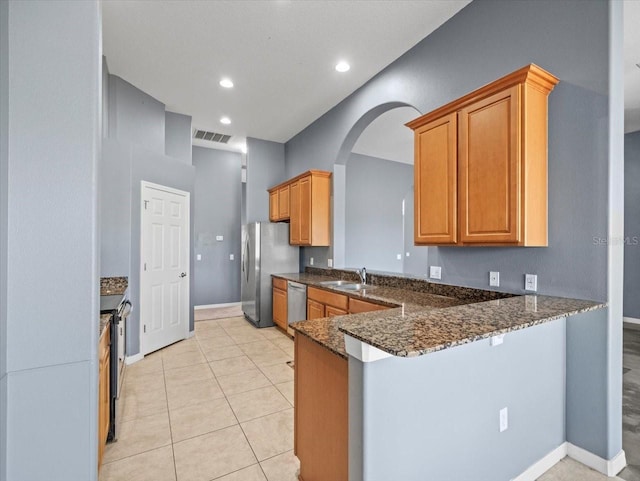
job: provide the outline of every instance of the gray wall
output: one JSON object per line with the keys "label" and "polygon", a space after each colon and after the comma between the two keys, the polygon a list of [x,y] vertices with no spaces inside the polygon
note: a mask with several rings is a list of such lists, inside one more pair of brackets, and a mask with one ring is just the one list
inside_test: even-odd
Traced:
{"label": "gray wall", "polygon": [[[349,360],[350,394],[349,407],[350,429],[350,481],[379,481],[395,479],[418,481],[429,479],[444,481],[475,480],[509,481],[565,441],[565,319],[559,320],[506,334],[503,344],[492,347],[488,339],[414,358],[391,358],[369,363],[361,363],[353,358]],[[505,432],[499,433],[499,410],[508,407],[509,427]],[[360,422],[367,426],[367,430],[358,429]],[[353,396],[360,389],[364,397]]]}
{"label": "gray wall", "polygon": [[[240,212],[241,185],[241,157],[240,153],[197,147],[193,147],[193,163],[196,174],[195,180],[194,213],[195,248],[194,255],[202,255],[201,261],[195,260],[193,297],[195,305],[204,305],[236,302],[240,302],[240,255],[241,235]],[[215,241],[218,235],[223,235],[223,241]],[[234,260],[230,260],[230,254],[234,254]]]}
{"label": "gray wall", "polygon": [[133,146],[131,152],[131,243],[130,247],[131,257],[131,263],[129,279],[129,295],[134,308],[127,325],[127,343],[126,350],[128,357],[140,352],[140,264],[141,202],[141,181],[146,181],[188,192],[190,193],[190,217],[191,221],[190,242],[190,260],[189,267],[190,279],[189,316],[189,332],[194,330],[193,297],[195,286],[193,273],[194,269],[194,224],[195,168],[168,157]]}
{"label": "gray wall", "polygon": [[479,287],[488,287],[488,270],[500,270],[502,287],[509,290],[522,291],[524,273],[538,273],[539,292],[597,299],[606,299],[606,247],[594,244],[593,237],[606,237],[607,177],[608,114],[607,110],[608,34],[608,2],[552,1],[520,2],[479,0],[472,2],[454,17],[342,102],[286,143],[286,175],[291,176],[311,168],[331,170],[335,161],[342,162],[352,147],[344,140],[358,137],[351,129],[365,114],[382,104],[401,103],[414,106],[421,112],[429,111],[533,61],[562,79],[549,98],[549,212],[550,248],[456,248],[435,248],[430,263],[442,266],[443,282]]}
{"label": "gray wall", "polygon": [[[183,158],[179,159],[165,155],[165,106],[120,78],[110,74],[108,78],[110,94],[108,98],[109,138],[104,140],[104,150],[100,165],[100,209],[104,216],[101,220],[101,276],[129,276],[129,295],[134,307],[127,324],[126,355],[131,356],[140,352],[140,284],[140,217],[141,181],[146,181],[185,191],[191,193],[191,255],[189,268],[191,297],[189,301],[189,330],[193,331],[193,315],[194,269],[193,258],[195,238],[194,229],[195,168]],[[191,141],[190,127],[186,128],[188,117],[173,113],[180,118],[172,118],[169,130],[173,139],[169,144],[182,145]]]}
{"label": "gray wall", "polygon": [[102,157],[99,166],[100,198],[100,224],[101,252],[100,272],[102,277],[108,277],[129,276],[131,258],[130,254],[131,246],[131,146],[106,137],[103,141]]}
{"label": "gray wall", "polygon": [[625,134],[625,149],[624,156],[625,166],[624,170],[625,178],[625,208],[624,212],[625,228],[624,271],[624,316],[639,319],[640,315],[640,132]]}
{"label": "gray wall", "polygon": [[[345,236],[346,244],[345,267],[371,267],[382,271],[403,272],[404,242],[402,201],[413,184],[413,166],[397,162],[352,153],[346,165],[346,231]],[[400,261],[396,258],[397,254],[401,255]]]}
{"label": "gray wall", "polygon": [[246,210],[246,222],[269,221],[269,197],[267,189],[286,180],[285,174],[284,151],[284,144],[252,138],[247,138],[247,155]]}
{"label": "gray wall", "polygon": [[190,165],[192,164],[192,147],[191,130],[192,120],[191,116],[165,111],[165,155]]}
{"label": "gray wall", "polygon": [[0,192],[0,257],[2,265],[0,287],[0,337],[0,480],[5,481],[35,480],[88,481],[97,480],[97,432],[98,256],[97,165],[100,154],[101,122],[101,35],[100,12],[98,1],[20,2],[0,2]]}
{"label": "gray wall", "polygon": [[110,75],[108,100],[109,104],[109,135],[113,138],[117,138],[120,142],[138,145],[149,151],[165,154],[165,105],[118,76]]}
{"label": "gray wall", "polygon": [[9,154],[8,149],[9,145],[7,137],[9,130],[8,121],[9,77],[9,42],[9,13],[8,2],[0,2],[0,481],[6,481],[7,477],[7,416],[7,326],[7,311],[8,285],[7,281],[8,249],[8,189],[9,183],[8,174]]}

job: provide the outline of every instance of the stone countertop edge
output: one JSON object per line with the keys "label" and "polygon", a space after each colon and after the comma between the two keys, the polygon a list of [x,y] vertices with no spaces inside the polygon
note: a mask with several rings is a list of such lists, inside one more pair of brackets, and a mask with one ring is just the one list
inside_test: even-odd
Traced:
{"label": "stone countertop edge", "polygon": [[[289,274],[274,274],[273,277],[299,282],[333,292],[382,303],[393,303],[395,295],[402,297],[409,296],[409,303],[395,301],[403,306],[392,309],[318,319],[293,323],[290,327],[343,358],[348,359],[344,345],[344,334],[397,357],[415,357],[545,323],[561,318],[606,307],[608,303],[602,302],[537,295],[517,295],[508,298],[471,303],[467,301],[429,294],[415,297],[418,293],[392,288],[378,288],[386,294],[382,300],[373,295],[378,286],[364,296],[351,292],[316,284],[336,278],[303,273]],[[436,299],[435,305],[419,305]],[[452,304],[437,306],[447,299]]]}
{"label": "stone countertop edge", "polygon": [[[498,301],[488,301],[433,310],[422,313],[418,312],[410,315],[381,318],[363,325],[350,325],[344,322],[338,329],[345,334],[397,357],[415,357],[531,327],[581,313],[606,307],[607,303],[539,295],[524,295]],[[527,310],[526,303],[537,305],[535,310]]]}

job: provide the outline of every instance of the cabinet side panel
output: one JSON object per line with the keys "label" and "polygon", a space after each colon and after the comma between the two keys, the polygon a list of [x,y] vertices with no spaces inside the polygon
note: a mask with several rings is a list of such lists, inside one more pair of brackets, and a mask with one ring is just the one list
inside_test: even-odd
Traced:
{"label": "cabinet side panel", "polygon": [[523,199],[522,213],[524,221],[523,226],[524,231],[522,237],[526,246],[548,246],[548,174],[547,147],[548,125],[547,100],[548,92],[543,92],[529,85],[524,85],[523,90],[523,127],[522,150],[523,167],[522,171]]}

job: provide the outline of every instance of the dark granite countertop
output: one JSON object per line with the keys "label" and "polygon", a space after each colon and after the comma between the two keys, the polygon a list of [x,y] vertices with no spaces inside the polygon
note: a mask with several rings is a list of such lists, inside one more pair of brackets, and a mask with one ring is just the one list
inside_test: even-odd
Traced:
{"label": "dark granite countertop", "polygon": [[[403,357],[412,357],[422,355],[489,337],[529,327],[563,317],[604,307],[607,303],[537,295],[515,296],[480,290],[470,294],[471,288],[461,288],[460,295],[466,299],[436,295],[407,289],[377,285],[370,289],[354,292],[318,285],[318,283],[336,278],[323,275],[301,273],[297,274],[279,274],[274,276],[298,282],[361,299],[399,307],[386,310],[297,322],[291,325],[294,330],[308,337],[343,358],[347,358],[344,343],[344,333],[393,355]],[[481,299],[495,295],[510,296],[491,300]],[[456,293],[456,286],[447,286],[447,293]]]}
{"label": "dark granite countertop", "polygon": [[128,277],[102,277],[100,280],[100,295],[102,296],[109,295],[124,294],[128,286]]}

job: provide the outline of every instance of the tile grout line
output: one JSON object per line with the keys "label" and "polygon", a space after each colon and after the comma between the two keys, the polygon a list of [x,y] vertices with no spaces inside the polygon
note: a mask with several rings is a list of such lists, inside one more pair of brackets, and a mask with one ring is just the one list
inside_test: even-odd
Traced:
{"label": "tile grout line", "polygon": [[[167,413],[169,422],[169,426],[171,442],[171,447],[172,455],[174,470],[174,474],[176,481],[178,481],[177,466],[176,464],[175,453],[173,435],[171,421],[171,415],[169,407],[169,397],[167,388],[166,377],[166,371],[164,367],[164,355],[161,359],[163,370],[163,382],[165,389],[165,395],[167,406]],[[199,344],[197,348],[200,348]]]}
{"label": "tile grout line", "polygon": [[[228,399],[227,395],[221,387],[220,388],[225,400],[229,406],[230,409],[233,415],[236,420],[237,424],[241,431],[247,444],[251,450],[254,457],[263,474],[266,479],[266,474],[260,465],[260,462],[256,454],[254,449],[246,435],[245,431],[242,427],[240,422]],[[214,378],[218,382],[217,378],[210,364],[209,363],[209,368],[211,371]],[[243,469],[249,467],[248,465],[244,467],[240,469]],[[232,473],[226,473],[224,476]]]}
{"label": "tile grout line", "polygon": [[[227,403],[228,403],[242,433],[256,460],[259,467],[265,478],[269,481],[267,476],[261,464],[261,462],[258,458],[253,447],[250,442],[244,429],[230,403],[226,393],[222,387],[220,386],[225,399]],[[258,370],[266,378],[270,385],[276,389],[285,400],[287,403],[291,404],[278,389],[275,385],[262,371],[253,360],[249,358],[252,364],[254,364]],[[219,385],[218,377],[215,373],[210,363],[209,362],[209,367],[214,377]],[[271,413],[266,415],[262,416],[246,421],[245,422],[251,421],[274,414],[275,413]],[[289,409],[293,409],[290,406],[289,408],[277,411],[277,413],[282,412]],[[250,392],[253,390],[245,391],[246,392]],[[230,473],[226,473],[225,475],[232,474]],[[197,334],[195,335],[196,339],[197,339]],[[237,343],[234,344],[239,347]],[[198,339],[198,345],[200,342]],[[218,477],[213,479],[219,479]],[[241,393],[235,393],[238,394],[243,394]],[[245,467],[241,469],[245,469]]]}

